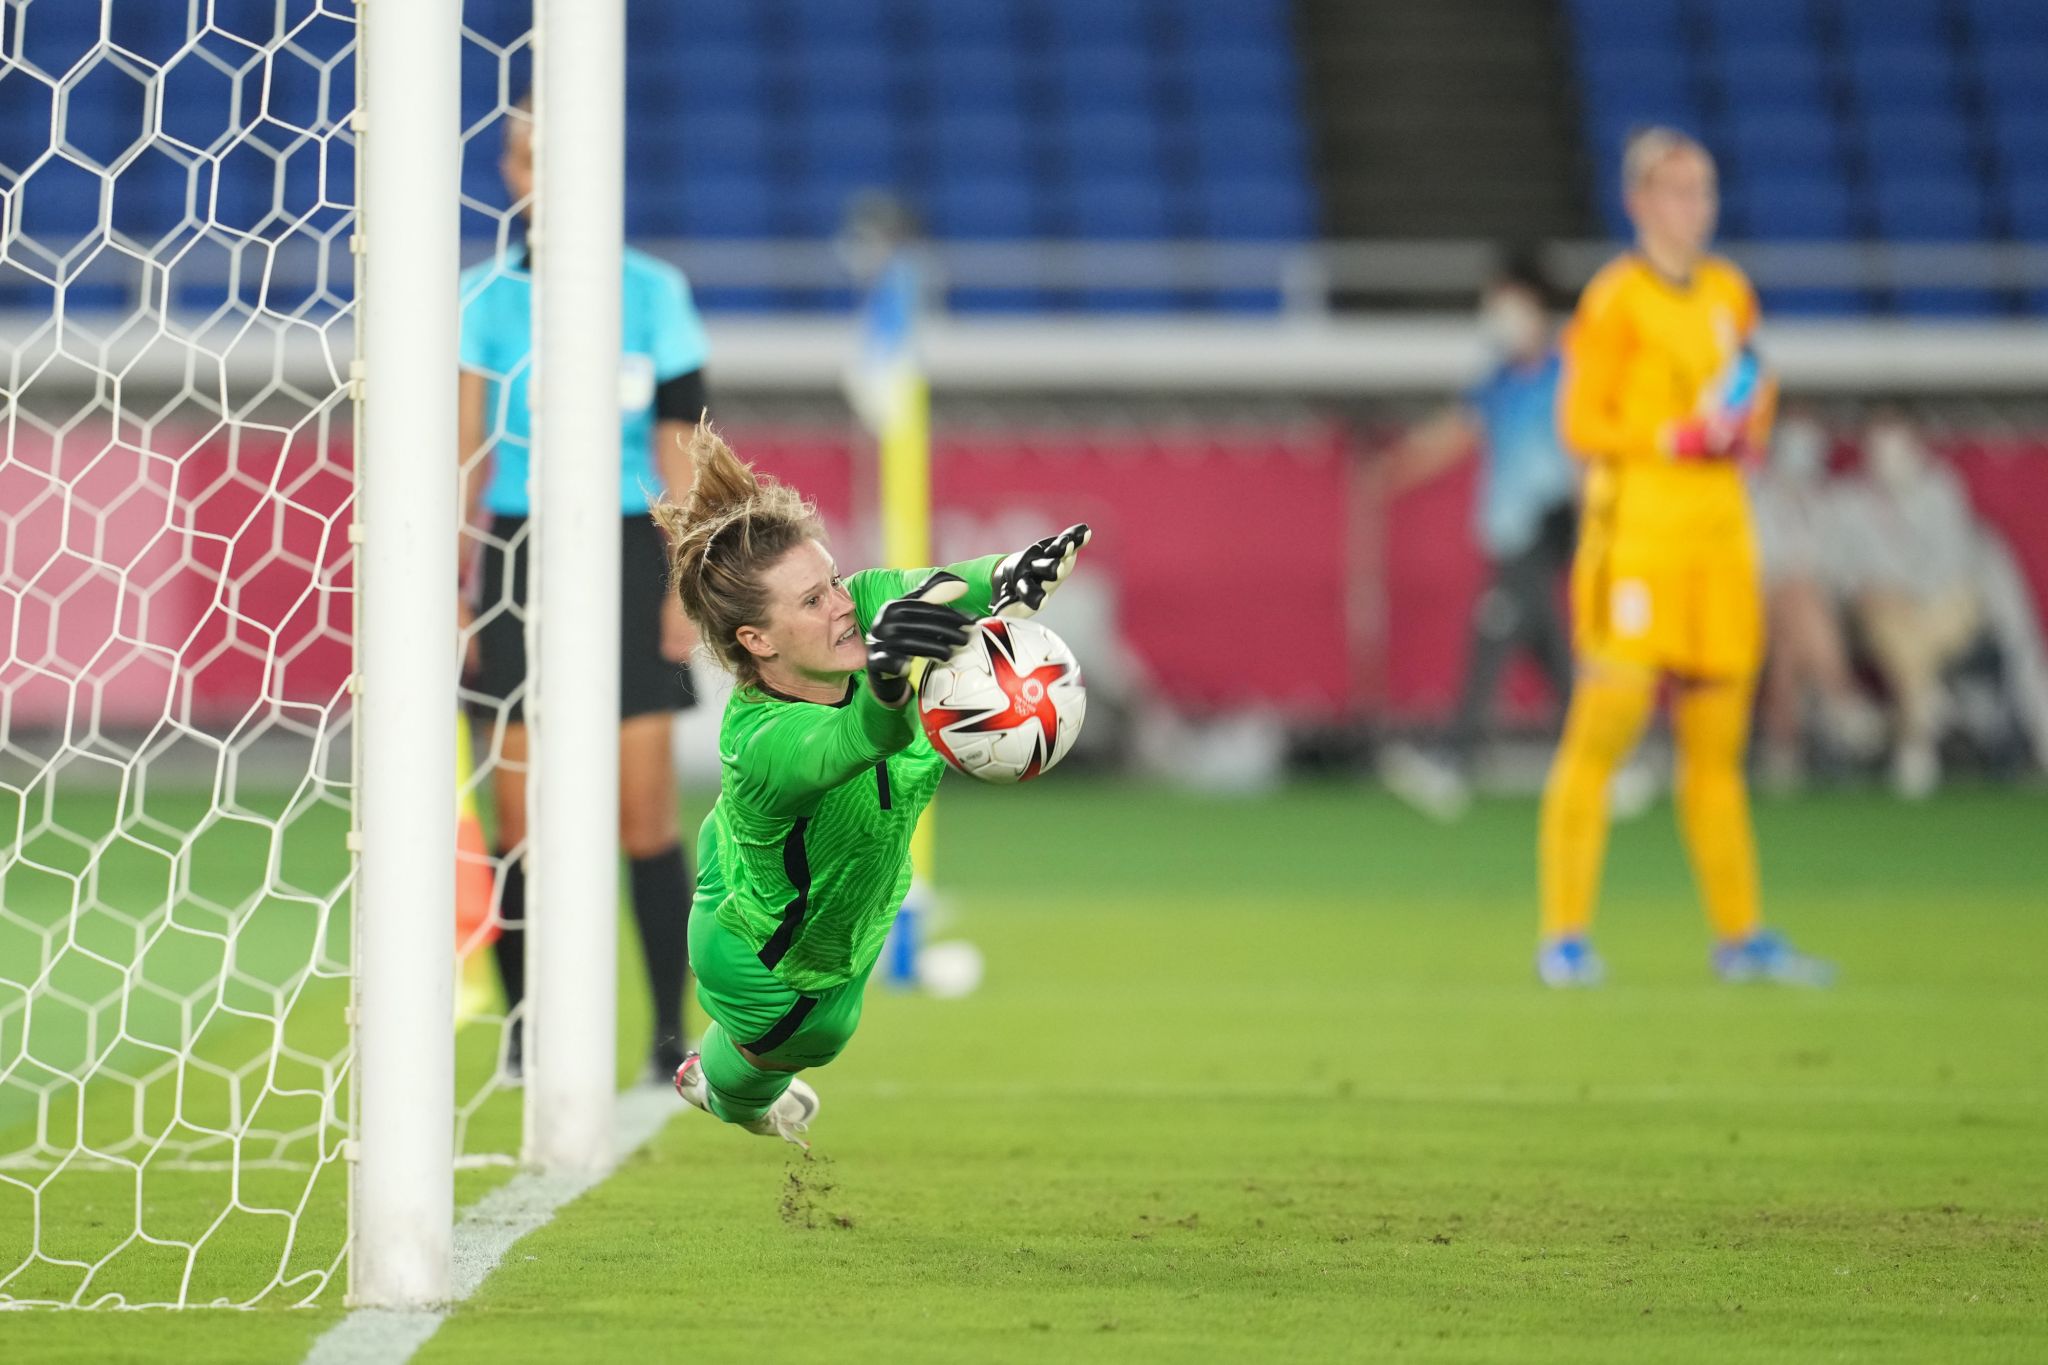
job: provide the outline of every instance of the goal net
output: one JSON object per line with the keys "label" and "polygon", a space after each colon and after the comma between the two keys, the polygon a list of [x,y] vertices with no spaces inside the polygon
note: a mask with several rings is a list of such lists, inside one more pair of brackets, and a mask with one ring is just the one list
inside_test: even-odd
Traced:
{"label": "goal net", "polygon": [[[351,0],[0,0],[0,847],[0,1307],[300,1304],[338,1297],[347,1256],[354,1074],[350,1017],[359,818],[356,400],[358,274],[358,14]],[[512,1164],[522,1147],[516,1010],[509,1021],[489,945],[509,917],[506,864],[524,852],[493,805],[506,783],[524,783],[497,724],[528,695],[462,695],[475,741],[440,760],[461,829],[451,932],[464,962],[456,1009],[455,1150],[458,1167]],[[462,220],[466,262],[516,262],[525,234],[499,175],[500,149],[532,76],[529,0],[468,0],[462,36]],[[483,522],[460,530],[470,560],[481,545],[516,553],[521,536]],[[504,592],[473,603],[475,623],[526,613]],[[502,430],[492,421],[459,461],[481,473]],[[410,452],[457,472],[458,450]]]}
{"label": "goal net", "polygon": [[0,1307],[306,1303],[332,1283],[346,1253],[352,789],[352,430],[355,12],[344,0],[8,0],[0,9],[0,411],[0,1298]]}

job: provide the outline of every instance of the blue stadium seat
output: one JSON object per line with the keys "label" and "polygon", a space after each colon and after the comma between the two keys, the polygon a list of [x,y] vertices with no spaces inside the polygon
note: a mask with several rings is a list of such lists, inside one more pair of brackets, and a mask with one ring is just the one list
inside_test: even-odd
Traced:
{"label": "blue stadium seat", "polygon": [[662,128],[632,134],[632,142],[668,142],[676,144],[680,163],[692,172],[719,173],[756,171],[772,163],[774,123],[756,112],[743,110],[721,111],[695,112]]}
{"label": "blue stadium seat", "polygon": [[930,192],[928,218],[934,233],[940,237],[991,240],[1025,239],[1043,234],[1044,226],[1040,197],[1033,183],[1021,176],[984,176],[939,180]]}
{"label": "blue stadium seat", "polygon": [[1843,182],[1818,179],[1806,173],[1787,176],[1759,176],[1745,178],[1745,226],[1749,235],[1761,240],[1806,241],[1842,240],[1858,235],[1850,196]]}
{"label": "blue stadium seat", "polygon": [[660,73],[672,84],[677,104],[685,110],[719,111],[740,107],[760,107],[765,104],[768,85],[767,69],[761,49],[747,44],[705,44],[686,47],[676,54],[673,69]]}
{"label": "blue stadium seat", "polygon": [[637,29],[641,26],[651,35],[679,35],[689,42],[730,43],[740,42],[751,43],[762,40],[762,13],[765,7],[756,0],[671,0],[667,3],[628,5],[629,23]]}
{"label": "blue stadium seat", "polygon": [[1944,48],[1886,46],[1855,49],[1846,55],[1851,87],[1864,110],[1900,111],[1923,108],[1947,108],[1953,106],[1958,96],[1954,60]]}
{"label": "blue stadium seat", "polygon": [[1307,184],[1299,177],[1233,177],[1211,176],[1198,185],[1198,217],[1209,237],[1254,241],[1286,241],[1307,239],[1315,235],[1315,210]]}
{"label": "blue stadium seat", "polygon": [[96,45],[99,39],[100,6],[74,4],[69,6],[39,6],[32,17],[24,17],[20,8],[9,16],[8,55],[10,59],[17,57],[53,78],[62,76]]}
{"label": "blue stadium seat", "polygon": [[684,229],[686,192],[680,183],[634,166],[630,160],[625,207],[625,231],[630,238],[671,237],[681,235]]}
{"label": "blue stadium seat", "polygon": [[1149,114],[1108,112],[1077,115],[1061,121],[1055,132],[1055,140],[1069,173],[1078,177],[1106,177],[1116,175],[1147,177],[1157,174],[1163,151],[1158,123]]}
{"label": "blue stadium seat", "polygon": [[1291,114],[1300,104],[1299,76],[1291,53],[1281,48],[1246,48],[1235,46],[1207,44],[1180,49],[1167,59],[1168,68],[1194,106],[1212,109],[1222,107],[1261,109]]}
{"label": "blue stadium seat", "polygon": [[184,218],[186,192],[192,173],[167,154],[160,150],[144,153],[115,176],[110,218],[113,229],[144,243],[157,241]]}
{"label": "blue stadium seat", "polygon": [[899,189],[897,182],[887,175],[866,175],[842,168],[827,173],[814,170],[811,175],[781,185],[781,218],[798,235],[812,237],[831,237],[843,227],[848,209],[860,195],[877,191],[896,193]]}
{"label": "blue stadium seat", "polygon": [[1917,44],[1932,46],[1947,43],[1951,34],[1948,0],[1833,0],[1828,7],[1844,41],[1849,46]]}
{"label": "blue stadium seat", "polygon": [[798,42],[830,45],[847,44],[882,44],[888,36],[887,8],[883,0],[785,0],[791,34]]}
{"label": "blue stadium seat", "polygon": [[[152,64],[161,65],[183,47],[187,38],[186,15],[180,7],[161,5],[133,6],[110,6],[104,12],[108,37],[112,43]],[[336,25],[330,43],[341,41],[348,31],[344,26]],[[303,31],[308,39],[316,38],[313,25]],[[329,50],[318,54],[325,59]]]}
{"label": "blue stadium seat", "polygon": [[1150,115],[1155,105],[1156,67],[1152,51],[1146,47],[1117,45],[1063,49],[1050,54],[1048,75],[1067,109],[1108,110],[1126,109]]}
{"label": "blue stadium seat", "polygon": [[1811,42],[1815,34],[1814,16],[1808,0],[1702,0],[1699,11],[1710,39],[1724,49],[1748,49],[1764,43]]}
{"label": "blue stadium seat", "polygon": [[1277,113],[1220,110],[1212,112],[1204,111],[1184,126],[1193,151],[1196,164],[1205,175],[1255,174],[1276,176],[1291,175],[1306,183],[1308,175],[1301,122]]}
{"label": "blue stadium seat", "polygon": [[1837,125],[1832,118],[1811,112],[1749,111],[1739,109],[1728,118],[1726,144],[1733,155],[1734,167],[1743,175],[1823,172],[1839,176],[1841,168],[1841,148]]}
{"label": "blue stadium seat", "polygon": [[1580,77],[1588,103],[1598,105],[1617,98],[1690,98],[1692,86],[1692,67],[1683,49],[1609,47],[1584,54],[1580,64]]}
{"label": "blue stadium seat", "polygon": [[109,167],[145,134],[143,87],[133,80],[114,74],[112,68],[103,62],[94,73],[107,72],[113,79],[86,78],[77,85],[78,93],[68,100],[62,134],[64,145],[98,167]]}
{"label": "blue stadium seat", "polygon": [[1150,35],[1149,11],[1142,6],[1110,0],[1043,0],[1043,11],[1055,49],[1111,44],[1136,46],[1144,44]]}
{"label": "blue stadium seat", "polygon": [[793,129],[805,174],[811,179],[848,179],[864,183],[891,183],[900,175],[901,159],[899,124],[886,116],[843,114],[798,120]]}
{"label": "blue stadium seat", "polygon": [[1012,114],[957,115],[940,121],[931,131],[929,146],[932,163],[940,176],[1014,174],[1022,178],[1030,172],[1033,144],[1032,128],[1022,117]]}
{"label": "blue stadium seat", "polygon": [[1176,18],[1184,40],[1192,42],[1233,41],[1249,46],[1268,46],[1285,45],[1291,41],[1291,0],[1171,0],[1169,10]]}
{"label": "blue stadium seat", "polygon": [[1977,65],[1988,103],[1994,111],[2048,111],[2048,81],[2043,80],[2043,72],[2048,70],[2048,42],[2040,43],[2001,45],[1984,49],[1978,56]]}
{"label": "blue stadium seat", "polygon": [[1710,56],[1706,65],[1710,80],[1721,90],[1725,104],[1732,108],[1805,108],[1824,113],[1830,104],[1827,76],[1818,46],[1808,44],[1785,44],[1742,49],[1720,49]]}
{"label": "blue stadium seat", "polygon": [[1937,318],[1978,318],[1995,315],[2005,311],[2000,293],[1990,289],[1967,287],[1930,287],[1906,287],[1892,292],[1890,309],[1900,315]]}
{"label": "blue stadium seat", "polygon": [[1569,0],[1568,7],[1575,32],[1581,39],[1601,45],[1628,44],[1642,46],[1658,44],[1675,46],[1682,41],[1684,28],[1680,0]]}
{"label": "blue stadium seat", "polygon": [[1157,177],[1112,175],[1078,177],[1068,182],[1059,198],[1063,206],[1059,216],[1068,234],[1086,240],[1163,240],[1186,235],[1185,213],[1176,213],[1167,185]]}
{"label": "blue stadium seat", "polygon": [[1023,65],[1013,49],[1001,47],[932,48],[924,65],[924,81],[935,106],[946,115],[959,111],[1022,110],[1026,86]]}
{"label": "blue stadium seat", "polygon": [[765,174],[707,174],[682,177],[675,192],[675,215],[683,234],[716,238],[760,238],[776,236],[782,228],[775,208],[773,184]]}
{"label": "blue stadium seat", "polygon": [[683,140],[675,136],[673,125],[658,127],[641,126],[628,128],[625,145],[628,192],[633,188],[636,174],[672,179],[693,169],[707,173],[725,173],[733,171],[749,171],[763,164],[762,156],[733,156],[723,162],[707,165],[702,158],[691,160]]}
{"label": "blue stadium seat", "polygon": [[2026,111],[1996,114],[1988,121],[1988,133],[2000,167],[2007,177],[2022,177],[2048,166],[2048,109],[2037,112]]}
{"label": "blue stadium seat", "polygon": [[1982,46],[2003,45],[2015,42],[2048,44],[2048,7],[2035,0],[1963,0],[1962,8],[1975,40]]}
{"label": "blue stadium seat", "polygon": [[1856,130],[1865,161],[1875,175],[1967,175],[1975,172],[1969,128],[1960,114],[1952,112],[1924,113],[1874,113],[1862,119]]}
{"label": "blue stadium seat", "polygon": [[2048,243],[2048,174],[2036,168],[2032,175],[2015,178],[2008,183],[2005,193],[2005,213],[2013,235],[2023,240],[2036,243]]}
{"label": "blue stadium seat", "polygon": [[1619,60],[1602,60],[1594,71],[1588,71],[1582,95],[1597,157],[1617,150],[1630,130],[1649,124],[1669,123],[1697,131],[1702,123],[1688,64],[1665,55],[1644,51],[1619,55]]}
{"label": "blue stadium seat", "polygon": [[[977,0],[973,3],[963,3],[959,0],[908,0],[908,7],[917,25],[934,45],[940,48],[1002,46],[1016,43],[1019,31],[1017,7],[1013,0]],[[759,0],[748,0],[757,5]]]}
{"label": "blue stadium seat", "polygon": [[1873,183],[1872,196],[1875,222],[1880,236],[1903,241],[1977,241],[1987,235],[1987,212],[1982,184],[1976,177],[1959,173],[1946,175],[1921,175],[1880,178]]}
{"label": "blue stadium seat", "polygon": [[801,103],[814,109],[842,109],[875,112],[892,110],[900,101],[902,86],[893,52],[879,45],[844,44],[806,48],[787,54],[787,72]]}

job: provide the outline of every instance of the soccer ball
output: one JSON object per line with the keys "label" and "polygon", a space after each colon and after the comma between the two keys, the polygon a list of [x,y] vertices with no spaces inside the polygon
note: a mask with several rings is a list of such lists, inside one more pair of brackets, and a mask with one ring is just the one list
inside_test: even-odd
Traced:
{"label": "soccer ball", "polygon": [[918,693],[921,725],[934,748],[956,771],[996,784],[1026,781],[1053,767],[1070,749],[1085,717],[1086,699],[1080,668],[1069,648],[1051,630],[1031,620],[1008,620],[990,617],[974,623],[967,645],[948,662],[933,664],[925,673]]}

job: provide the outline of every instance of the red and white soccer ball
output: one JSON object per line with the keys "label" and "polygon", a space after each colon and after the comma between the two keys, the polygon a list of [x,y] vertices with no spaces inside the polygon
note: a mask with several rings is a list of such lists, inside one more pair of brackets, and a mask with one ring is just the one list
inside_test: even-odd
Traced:
{"label": "red and white soccer ball", "polygon": [[1050,630],[1032,620],[1008,620],[991,617],[975,622],[967,645],[949,662],[932,664],[923,677],[918,698],[923,729],[936,751],[956,770],[983,781],[1002,784],[1026,781],[1053,767],[1070,750],[1085,717],[1086,697],[1080,668],[1068,646]]}

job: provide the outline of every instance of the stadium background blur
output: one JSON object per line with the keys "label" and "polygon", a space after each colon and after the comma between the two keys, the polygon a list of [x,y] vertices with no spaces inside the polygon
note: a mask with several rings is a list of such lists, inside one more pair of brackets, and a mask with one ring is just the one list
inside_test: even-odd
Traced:
{"label": "stadium background blur", "polygon": [[[817,496],[849,564],[878,547],[875,453],[843,395],[858,340],[847,213],[873,190],[895,195],[927,229],[921,358],[935,391],[935,532],[941,556],[1019,542],[1081,518],[1100,533],[1052,620],[1089,666],[1090,726],[1074,765],[1026,792],[948,795],[941,885],[991,970],[968,1001],[895,1000],[834,1073],[835,1186],[782,1190],[760,1154],[680,1122],[594,1206],[571,1211],[436,1341],[445,1358],[516,1358],[568,1324],[623,1352],[674,1347],[673,1299],[623,1291],[648,1276],[755,1303],[763,1285],[816,1288],[847,1359],[1027,1355],[1057,1329],[1071,1358],[1421,1346],[1462,1358],[1640,1359],[1657,1353],[1766,1360],[1896,1344],[2008,1360],[2038,1348],[2040,1041],[2041,604],[2048,601],[2048,85],[2048,6],[2002,0],[628,0],[627,237],[686,270],[709,322],[714,410],[740,452]],[[41,0],[0,8],[0,190],[7,208],[0,323],[19,388],[0,487],[14,653],[0,662],[7,811],[18,827],[0,905],[58,904],[75,869],[48,836],[122,776],[107,759],[164,709],[163,665],[105,666],[109,636],[187,641],[174,681],[195,729],[237,727],[234,762],[179,737],[151,748],[151,818],[182,829],[224,791],[236,814],[206,898],[235,907],[278,809],[258,797],[349,668],[347,603],[304,596],[351,490],[345,424],[301,419],[331,377],[309,339],[349,297],[350,142],[303,131],[351,106],[344,32],[308,0],[218,0],[193,43],[182,6]],[[1385,452],[1487,364],[1472,301],[1507,256],[1532,253],[1564,297],[1620,246],[1619,142],[1648,120],[1692,130],[1721,158],[1724,244],[1757,280],[1787,401],[1773,465],[1805,574],[1870,706],[1893,704],[1867,635],[1873,584],[1977,625],[1943,653],[1942,757],[1971,788],[1910,810],[1855,789],[1760,808],[1768,903],[1846,971],[1824,1000],[1715,991],[1666,822],[1619,833],[1609,891],[1617,984],[1596,1000],[1555,1002],[1529,980],[1534,812],[1526,799],[1482,803],[1457,830],[1430,830],[1365,788],[1373,748],[1448,721],[1484,566],[1471,532],[1472,464],[1411,488],[1389,475]],[[465,4],[464,262],[512,241],[496,160],[503,117],[531,81],[528,5]],[[461,1037],[463,1200],[505,1177],[518,1108],[492,1078],[495,1041]],[[1821,694],[1791,704],[1789,780],[1883,784],[1890,755],[1836,742]],[[1905,441],[1968,514],[1913,539],[1870,519],[1899,504],[1869,453]],[[1552,699],[1518,670],[1491,779],[1506,794],[1534,790],[1552,739]],[[123,570],[149,601],[140,624],[66,543],[118,544],[174,515],[212,553],[139,553]],[[178,354],[129,335],[123,319],[155,310],[224,337],[235,427]],[[135,420],[179,465],[169,483],[87,449],[101,420]],[[133,1328],[67,1315],[33,1327],[49,1355],[97,1359]],[[252,1332],[279,1359],[340,1312],[331,1290],[310,1322],[148,1326],[160,1333]],[[712,700],[686,727],[683,778],[690,815],[710,800]],[[787,1302],[772,1295],[710,1348],[787,1346]],[[43,497],[32,477],[70,437],[73,498]],[[1062,857],[1020,871],[1014,810]],[[201,1267],[203,1292],[260,1293],[262,1276]],[[858,1230],[865,1244],[824,1264],[800,1238]],[[9,1292],[71,1294],[77,1283],[40,1265]],[[645,1008],[623,963],[626,1057]],[[339,846],[332,793],[301,827]],[[54,799],[18,775],[69,761]],[[145,893],[102,891],[118,914],[152,912]],[[28,1226],[10,1186],[0,1238]]]}
{"label": "stadium background blur", "polygon": [[[1623,232],[1616,170],[1626,130],[1656,120],[1698,133],[1721,159],[1724,240],[1761,286],[1772,358],[1787,375],[1788,430],[1822,446],[1831,489],[1857,481],[1866,422],[1897,407],[1964,490],[1995,562],[1968,587],[2001,605],[1945,662],[1988,683],[1958,759],[2004,775],[2033,770],[2048,737],[2048,698],[2033,605],[2048,599],[2048,425],[2038,404],[2038,311],[2048,299],[2048,108],[2035,77],[2048,50],[2048,16],[2029,0],[1484,0],[1372,6],[1274,0],[1003,0],[967,5],[940,0],[710,1],[629,6],[628,240],[684,267],[711,322],[719,413],[742,451],[814,493],[857,561],[878,545],[872,456],[840,397],[857,290],[843,226],[864,195],[893,194],[928,231],[923,354],[937,393],[936,516],[944,553],[1072,513],[1102,526],[1095,621],[1063,623],[1120,657],[1095,666],[1121,717],[1161,702],[1168,754],[1216,751],[1224,776],[1282,757],[1349,760],[1376,734],[1427,732],[1447,719],[1483,568],[1468,533],[1469,469],[1413,489],[1390,487],[1378,457],[1410,417],[1474,380],[1486,362],[1470,313],[1478,289],[1506,255],[1535,253],[1565,300]],[[105,178],[146,112],[134,62],[97,61],[71,81],[63,157],[41,164],[18,196],[16,256],[100,223],[132,241],[171,241],[197,215],[247,238],[239,251],[204,241],[156,280],[118,249],[71,262],[63,299],[75,323],[128,305],[144,278],[170,311],[234,315],[236,298],[309,317],[339,285],[330,260],[262,244],[332,209],[353,164],[348,146],[292,135],[293,121],[341,96],[308,25],[290,48],[259,62],[173,63],[156,116],[167,135],[219,125],[233,100],[254,133],[211,160],[152,143]],[[465,7],[465,260],[481,259],[513,234],[495,164],[502,112],[530,82],[529,6],[478,0]],[[59,72],[98,40],[96,6],[46,4],[10,11],[21,57]],[[49,88],[19,74],[0,84],[5,164],[26,167],[50,144]],[[1286,668],[1236,666],[1208,625],[1279,613],[1299,647]],[[184,16],[151,6],[112,6],[111,38],[142,55],[180,40]],[[1189,596],[1175,547],[1230,536],[1244,570]],[[10,335],[31,332],[55,294],[16,270],[0,287]],[[1856,602],[1878,570],[1829,573],[1829,611],[1862,661]],[[1509,716],[1540,732],[1550,709],[1530,676],[1512,677]],[[1087,750],[1167,759],[1105,715]],[[231,710],[254,674],[224,666],[197,684]],[[281,21],[257,4],[217,22],[267,39]],[[183,378],[144,361],[123,375],[130,396]],[[48,515],[16,523],[24,542],[52,534]],[[1284,515],[1242,516],[1249,489]],[[1861,686],[1882,697],[1881,672],[1860,662]]]}

